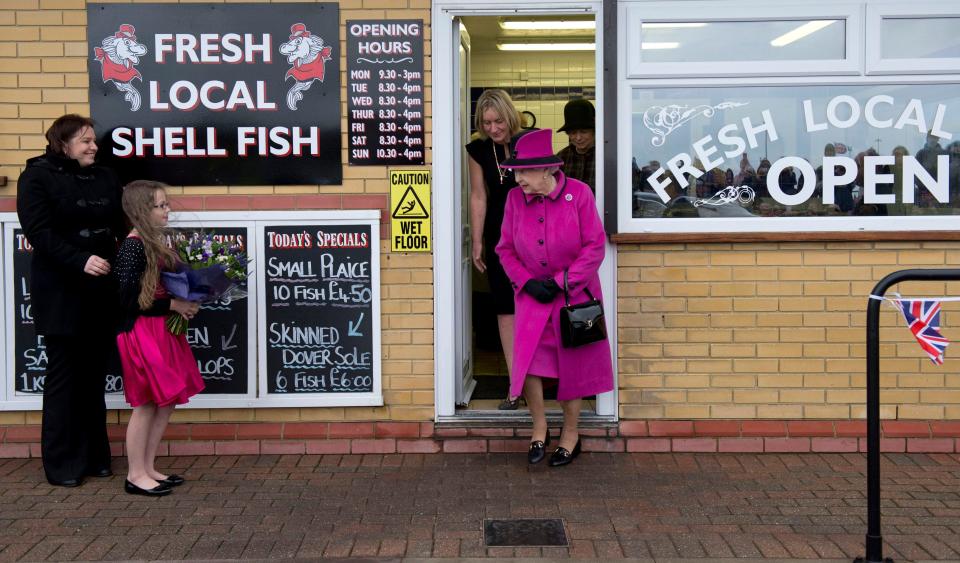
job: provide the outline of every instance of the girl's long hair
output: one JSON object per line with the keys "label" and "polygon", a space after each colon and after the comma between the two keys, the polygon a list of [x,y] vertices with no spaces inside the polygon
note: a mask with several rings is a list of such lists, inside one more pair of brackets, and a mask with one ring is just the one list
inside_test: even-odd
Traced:
{"label": "girl's long hair", "polygon": [[146,267],[141,280],[141,289],[138,301],[141,310],[147,310],[154,301],[161,265],[172,267],[178,260],[177,254],[167,245],[167,229],[154,224],[152,220],[156,192],[165,191],[166,185],[160,182],[145,180],[137,180],[125,185],[122,196],[122,208],[131,227],[137,230],[145,248]]}

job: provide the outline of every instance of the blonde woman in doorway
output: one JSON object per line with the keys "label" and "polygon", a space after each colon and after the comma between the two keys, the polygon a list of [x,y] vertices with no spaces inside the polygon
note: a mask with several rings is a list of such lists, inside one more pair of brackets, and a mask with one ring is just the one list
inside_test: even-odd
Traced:
{"label": "blonde woman in doorway", "polygon": [[[470,209],[473,263],[479,272],[486,273],[491,288],[498,325],[500,339],[509,371],[512,367],[514,327],[514,296],[512,287],[494,250],[499,240],[507,194],[517,184],[512,172],[501,168],[500,164],[510,156],[510,139],[521,130],[521,118],[509,95],[501,89],[491,89],[483,92],[477,102],[475,116],[475,126],[478,138],[465,146],[469,157],[470,183]],[[498,408],[502,410],[515,410],[519,406],[520,398],[519,394],[505,398]]]}

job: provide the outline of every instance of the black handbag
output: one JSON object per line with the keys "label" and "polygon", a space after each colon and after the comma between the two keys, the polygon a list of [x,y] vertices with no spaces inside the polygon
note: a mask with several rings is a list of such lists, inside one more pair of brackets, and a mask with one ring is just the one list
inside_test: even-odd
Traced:
{"label": "black handbag", "polygon": [[564,290],[565,304],[560,311],[560,328],[562,345],[567,348],[576,347],[606,339],[607,335],[602,302],[594,298],[587,288],[585,291],[590,300],[576,305],[571,305],[568,284],[568,272],[564,271]]}

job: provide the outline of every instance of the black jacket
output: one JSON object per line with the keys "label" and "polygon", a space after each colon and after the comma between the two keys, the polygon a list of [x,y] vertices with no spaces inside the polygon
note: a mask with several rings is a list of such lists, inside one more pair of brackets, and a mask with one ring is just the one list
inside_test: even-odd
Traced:
{"label": "black jacket", "polygon": [[142,286],[142,279],[146,266],[146,258],[145,249],[142,241],[139,237],[129,236],[121,244],[114,269],[115,276],[119,283],[119,301],[120,307],[118,327],[118,332],[128,332],[133,329],[137,318],[141,316],[167,316],[170,312],[171,298],[155,298],[150,308],[146,310],[140,309],[139,298]]}
{"label": "black jacket", "polygon": [[119,242],[126,234],[124,215],[121,206],[121,188],[117,177],[111,170],[97,165],[81,168],[77,161],[52,152],[48,149],[46,154],[29,160],[18,181],[17,210],[22,229],[33,249],[31,264],[31,303],[37,333],[44,335],[74,335],[98,331],[112,331],[115,325],[117,308],[116,280],[111,276],[92,276],[82,272],[90,255],[97,255],[113,263]]}

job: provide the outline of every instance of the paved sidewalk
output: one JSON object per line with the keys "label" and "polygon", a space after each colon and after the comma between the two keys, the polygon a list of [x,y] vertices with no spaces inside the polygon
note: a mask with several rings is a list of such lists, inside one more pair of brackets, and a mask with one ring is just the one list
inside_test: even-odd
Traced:
{"label": "paved sidewalk", "polygon": [[[862,553],[865,525],[865,457],[857,454],[584,454],[569,467],[527,466],[524,454],[211,456],[162,458],[161,466],[190,479],[168,497],[156,499],[126,495],[122,490],[124,461],[114,460],[115,477],[90,480],[76,490],[47,486],[38,460],[0,459],[0,560],[262,559],[340,557],[399,558],[513,557],[520,558],[633,558],[644,561],[833,559],[845,562]],[[890,454],[883,456],[883,552],[897,561],[960,560],[960,454]],[[534,518],[563,518],[570,547],[484,548],[481,529],[483,518]]]}

